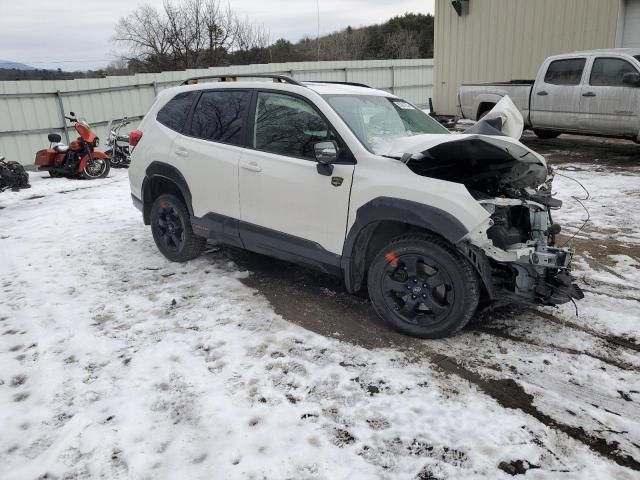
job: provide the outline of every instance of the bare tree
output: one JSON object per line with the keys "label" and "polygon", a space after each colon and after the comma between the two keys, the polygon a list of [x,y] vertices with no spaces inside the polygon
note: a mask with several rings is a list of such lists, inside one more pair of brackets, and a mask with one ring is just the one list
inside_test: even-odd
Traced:
{"label": "bare tree", "polygon": [[264,61],[268,60],[269,32],[262,26],[254,24],[247,19],[239,19],[229,5],[223,7],[219,0],[164,0],[162,10],[149,6],[141,7],[130,15],[121,19],[117,24],[115,40],[129,48],[130,54],[127,58],[130,65],[145,64],[151,71],[165,68],[180,69],[214,66],[223,64],[229,56],[241,63]]}
{"label": "bare tree", "polygon": [[268,51],[270,35],[264,26],[251,23],[247,18],[243,19],[236,18],[235,23],[233,47],[234,56],[240,63],[264,62],[268,62]]}
{"label": "bare tree", "polygon": [[208,49],[208,66],[216,66],[220,64],[226,52],[231,49],[235,35],[235,15],[228,4],[224,10],[220,4],[219,0],[208,0],[205,5],[204,20],[204,25],[208,41],[207,45]]}
{"label": "bare tree", "polygon": [[158,68],[169,67],[169,55],[171,48],[169,31],[166,19],[158,10],[148,5],[144,5],[126,17],[121,18],[116,26],[115,41],[124,44],[129,48],[129,55],[122,57],[129,61],[153,61]]}
{"label": "bare tree", "polygon": [[399,29],[386,36],[384,50],[384,58],[400,59],[419,58],[420,56],[420,51],[415,38],[412,33],[404,29]]}
{"label": "bare tree", "polygon": [[355,30],[349,27],[342,31],[333,33],[322,38],[320,48],[320,60],[355,60],[364,59],[368,41],[365,30]]}
{"label": "bare tree", "polygon": [[119,58],[109,63],[103,70],[105,75],[124,75],[129,74],[129,65],[127,61],[123,58]]}

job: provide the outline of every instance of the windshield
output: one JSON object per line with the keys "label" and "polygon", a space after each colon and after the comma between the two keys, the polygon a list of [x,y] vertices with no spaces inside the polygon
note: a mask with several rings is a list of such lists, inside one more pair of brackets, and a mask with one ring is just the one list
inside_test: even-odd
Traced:
{"label": "windshield", "polygon": [[423,134],[441,134],[450,132],[434,119],[411,104],[399,98],[369,95],[325,95],[324,97],[368,150],[376,154],[386,154],[395,140],[405,137]]}

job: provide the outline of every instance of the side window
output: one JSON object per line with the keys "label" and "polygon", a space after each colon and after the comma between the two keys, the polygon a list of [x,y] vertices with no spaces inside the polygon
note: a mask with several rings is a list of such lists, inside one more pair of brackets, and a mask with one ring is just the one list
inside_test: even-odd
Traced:
{"label": "side window", "polygon": [[550,63],[544,78],[544,83],[559,85],[579,85],[585,65],[587,59],[581,58],[577,58],[573,59],[557,60]]}
{"label": "side window", "polygon": [[180,132],[182,131],[192,104],[198,92],[196,91],[192,91],[190,92],[184,92],[177,95],[173,98],[159,110],[156,117],[157,121],[171,129]]}
{"label": "side window", "polygon": [[299,158],[314,159],[313,143],[324,140],[338,140],[337,136],[326,122],[320,115],[308,102],[293,96],[275,93],[259,92],[256,107],[255,123],[253,145],[258,150]]}
{"label": "side window", "polygon": [[623,79],[624,74],[637,71],[630,63],[622,59],[612,58],[596,58],[593,64],[590,79],[590,85],[595,86],[625,86]]}
{"label": "side window", "polygon": [[242,144],[242,128],[245,115],[249,102],[249,93],[245,91],[227,90],[229,91],[220,90],[216,91],[207,91],[203,92],[193,114],[190,132],[192,136],[207,140],[238,145]]}

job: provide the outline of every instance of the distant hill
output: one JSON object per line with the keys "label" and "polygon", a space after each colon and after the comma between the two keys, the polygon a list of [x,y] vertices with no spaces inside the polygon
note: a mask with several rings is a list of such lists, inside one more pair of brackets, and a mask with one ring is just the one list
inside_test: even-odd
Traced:
{"label": "distant hill", "polygon": [[37,69],[33,67],[22,63],[2,60],[0,60],[0,69],[4,69],[25,70],[35,70]]}

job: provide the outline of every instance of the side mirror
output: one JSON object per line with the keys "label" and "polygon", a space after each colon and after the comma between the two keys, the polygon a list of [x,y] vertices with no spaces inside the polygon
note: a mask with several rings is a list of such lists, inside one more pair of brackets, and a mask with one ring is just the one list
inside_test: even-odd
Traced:
{"label": "side mirror", "polygon": [[75,114],[72,110],[70,113],[70,116],[75,117]]}
{"label": "side mirror", "polygon": [[329,176],[333,173],[333,163],[337,162],[339,150],[337,143],[334,141],[321,141],[313,144],[315,158],[318,163],[317,168],[318,173],[322,175]]}
{"label": "side mirror", "polygon": [[61,136],[58,134],[52,133],[48,135],[48,139],[50,143],[57,143],[61,142]]}
{"label": "side mirror", "polygon": [[628,72],[623,75],[623,84],[627,85],[636,86],[640,86],[640,73],[636,72]]}

